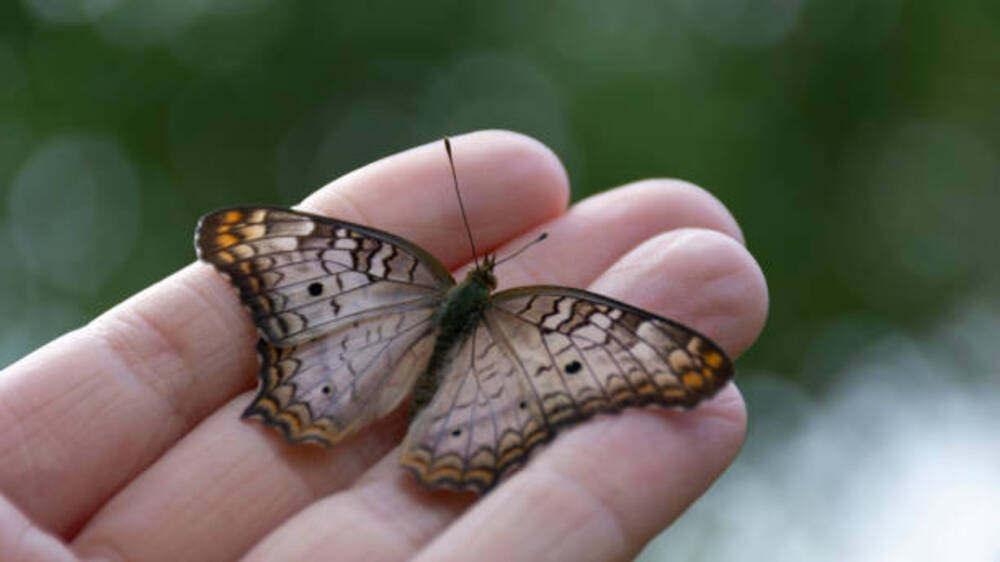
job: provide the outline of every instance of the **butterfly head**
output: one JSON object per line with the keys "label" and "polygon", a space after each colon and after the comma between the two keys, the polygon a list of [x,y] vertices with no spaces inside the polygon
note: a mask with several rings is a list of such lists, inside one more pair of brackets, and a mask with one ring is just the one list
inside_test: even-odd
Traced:
{"label": "butterfly head", "polygon": [[496,289],[497,285],[496,275],[493,273],[496,263],[496,259],[494,255],[486,254],[478,265],[469,271],[466,277],[466,282],[473,282],[481,286],[486,288],[491,292]]}

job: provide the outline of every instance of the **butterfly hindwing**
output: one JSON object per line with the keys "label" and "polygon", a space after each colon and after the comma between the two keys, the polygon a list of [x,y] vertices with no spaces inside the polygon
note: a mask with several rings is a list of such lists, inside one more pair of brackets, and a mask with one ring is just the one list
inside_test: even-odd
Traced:
{"label": "butterfly hindwing", "polygon": [[435,307],[442,301],[444,292],[455,283],[447,270],[426,252],[415,245],[390,234],[350,223],[280,208],[255,207],[226,209],[205,216],[198,225],[196,243],[200,258],[212,264],[229,278],[239,290],[242,303],[249,308],[262,337],[271,344],[282,346],[301,344],[357,320],[387,311]]}
{"label": "butterfly hindwing", "polygon": [[259,339],[257,350],[260,359],[259,386],[256,397],[244,413],[244,417],[257,417],[280,430],[289,442],[314,442],[324,445],[331,445],[394,410],[409,394],[417,378],[425,368],[434,346],[432,311],[422,310],[383,315],[334,332],[324,337],[296,346],[280,348]]}
{"label": "butterfly hindwing", "polygon": [[680,324],[593,293],[562,287],[537,286],[514,289],[495,294],[478,327],[453,355],[436,396],[411,425],[401,460],[424,484],[487,491],[509,470],[519,465],[535,446],[552,438],[558,428],[602,412],[617,412],[627,407],[651,404],[690,407],[711,396],[732,378],[732,364],[723,351],[707,338]]}
{"label": "butterfly hindwing", "polygon": [[401,464],[409,468],[424,486],[469,489],[482,493],[491,488],[506,469],[513,466],[530,451],[533,446],[551,438],[550,429],[545,423],[539,400],[529,397],[531,386],[519,371],[519,365],[492,335],[487,323],[480,323],[475,330],[455,352],[451,362],[441,375],[442,382],[432,400],[412,422],[402,449]]}

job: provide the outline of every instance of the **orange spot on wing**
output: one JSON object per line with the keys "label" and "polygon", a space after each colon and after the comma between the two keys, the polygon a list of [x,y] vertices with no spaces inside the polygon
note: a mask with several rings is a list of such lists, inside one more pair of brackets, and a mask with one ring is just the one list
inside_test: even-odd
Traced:
{"label": "orange spot on wing", "polygon": [[674,388],[670,388],[664,389],[663,394],[666,398],[681,398],[687,395],[686,389],[673,387]]}
{"label": "orange spot on wing", "polygon": [[225,248],[236,244],[240,242],[240,240],[237,236],[230,234],[219,234],[215,239],[216,245],[221,248]]}
{"label": "orange spot on wing", "polygon": [[636,388],[636,393],[641,396],[655,394],[657,391],[655,387],[651,383],[643,381],[643,382],[640,386]]}
{"label": "orange spot on wing", "polygon": [[714,351],[710,351],[703,356],[703,360],[713,369],[718,369],[722,365],[723,361],[723,357],[718,353]]}
{"label": "orange spot on wing", "polygon": [[224,214],[222,218],[223,222],[229,223],[233,223],[238,222],[242,220],[244,216],[241,211],[234,210],[230,210]]}
{"label": "orange spot on wing", "polygon": [[704,380],[701,375],[693,371],[689,371],[684,373],[682,377],[683,384],[688,387],[697,389],[703,386]]}
{"label": "orange spot on wing", "polygon": [[522,447],[517,446],[509,449],[502,453],[499,458],[497,464],[503,466],[524,455],[524,451]]}
{"label": "orange spot on wing", "polygon": [[483,468],[475,468],[467,471],[462,481],[469,482],[476,480],[480,481],[484,487],[488,486],[493,482],[495,475],[493,471]]}
{"label": "orange spot on wing", "polygon": [[449,466],[445,466],[443,467],[433,468],[427,473],[426,480],[430,483],[439,480],[446,480],[461,481],[462,474],[460,470]]}
{"label": "orange spot on wing", "polygon": [[524,447],[529,449],[536,443],[544,439],[545,433],[540,429],[528,430],[530,429],[526,428],[524,439]]}

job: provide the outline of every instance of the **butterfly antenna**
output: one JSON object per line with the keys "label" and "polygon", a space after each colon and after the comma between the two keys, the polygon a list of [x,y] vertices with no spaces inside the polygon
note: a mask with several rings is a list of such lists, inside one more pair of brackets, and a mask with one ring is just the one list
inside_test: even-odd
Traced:
{"label": "butterfly antenna", "polygon": [[548,233],[545,232],[526,244],[521,248],[512,254],[506,257],[499,261],[495,265],[497,266],[514,258],[518,256],[525,251],[534,245],[544,240],[548,237]]}
{"label": "butterfly antenna", "polygon": [[471,230],[459,188],[456,171],[453,159],[450,139],[445,135],[444,142],[453,178],[453,183],[460,209],[463,221],[468,237],[472,251],[474,262],[477,268],[479,267],[478,257],[478,253],[475,246]]}

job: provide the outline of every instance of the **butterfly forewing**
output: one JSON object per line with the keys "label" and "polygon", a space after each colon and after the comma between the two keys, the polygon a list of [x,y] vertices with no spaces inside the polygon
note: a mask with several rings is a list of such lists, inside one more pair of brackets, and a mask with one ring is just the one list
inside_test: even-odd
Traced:
{"label": "butterfly forewing", "polygon": [[[692,406],[712,395],[733,377],[732,363],[721,349],[708,338],[681,324],[606,297],[585,291],[555,286],[515,288],[495,296],[492,311],[500,330],[510,341],[519,343],[513,349],[541,348],[542,354],[519,354],[523,363],[534,368],[531,379],[548,381],[552,415],[558,424],[565,411],[579,410],[579,414],[654,403],[666,406]],[[557,403],[570,398],[574,408],[558,407]]]}
{"label": "butterfly forewing", "polygon": [[197,227],[196,242],[200,257],[228,276],[240,292],[241,300],[250,310],[261,334],[268,342],[280,346],[300,344],[364,318],[388,312],[436,307],[454,281],[444,267],[422,249],[393,235],[354,224],[290,210],[258,207],[227,209],[205,216]]}
{"label": "butterfly forewing", "polygon": [[261,360],[260,389],[244,416],[258,417],[281,430],[288,440],[332,444],[366,424],[391,412],[409,393],[417,377],[425,368],[434,346],[434,314],[454,281],[444,267],[422,249],[393,235],[346,222],[285,209],[258,207],[226,209],[203,217],[196,232],[196,245],[200,257],[229,277],[252,315],[262,338],[257,347]]}
{"label": "butterfly forewing", "polygon": [[626,407],[652,404],[689,407],[712,395],[732,378],[732,364],[723,351],[707,338],[675,322],[590,292],[560,287],[523,287],[494,295],[480,325],[455,353],[436,396],[412,425],[404,446],[403,461],[425,484],[486,491],[508,470],[519,465],[534,446],[551,439],[557,428],[602,412],[617,412]]}

